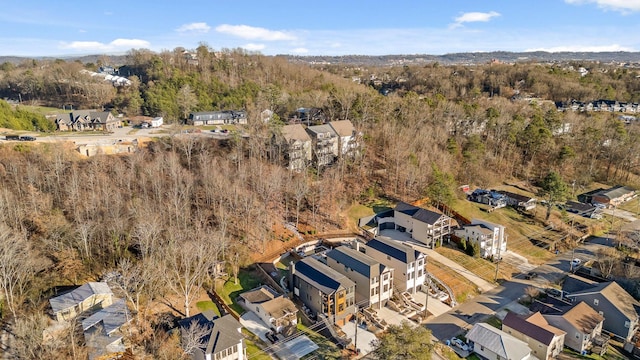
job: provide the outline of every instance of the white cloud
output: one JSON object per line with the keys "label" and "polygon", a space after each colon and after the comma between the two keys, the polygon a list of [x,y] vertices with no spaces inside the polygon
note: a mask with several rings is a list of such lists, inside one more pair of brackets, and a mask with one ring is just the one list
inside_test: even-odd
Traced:
{"label": "white cloud", "polygon": [[463,26],[464,23],[477,22],[489,22],[492,18],[497,17],[502,15],[496,11],[486,12],[487,13],[479,12],[472,12],[464,13],[454,19],[455,22],[449,26],[453,28]]}
{"label": "white cloud", "polygon": [[250,51],[256,51],[263,50],[266,46],[263,44],[258,44],[250,43],[245,45],[244,44],[243,48]]}
{"label": "white cloud", "polygon": [[85,33],[88,32],[84,29],[79,29],[78,32],[81,33]]}
{"label": "white cloud", "polygon": [[589,45],[585,46],[576,45],[566,46],[557,46],[546,48],[527,49],[525,52],[541,51],[552,52],[615,52],[620,51],[631,52],[635,52],[636,50],[632,48],[627,47],[616,44],[611,44],[613,45],[594,46]]}
{"label": "white cloud", "polygon": [[573,4],[587,4],[591,3],[595,4],[600,8],[607,10],[611,10],[618,11],[624,13],[640,11],[640,0],[565,0],[566,3]]}
{"label": "white cloud", "polygon": [[216,27],[215,30],[218,32],[227,34],[246,39],[252,39],[266,41],[290,40],[294,40],[297,38],[290,34],[280,31],[269,30],[264,28],[248,26],[246,25],[232,25],[224,24]]}
{"label": "white cloud", "polygon": [[110,51],[122,51],[134,48],[149,48],[150,44],[148,41],[139,39],[116,39],[109,43],[105,43],[94,41],[75,41],[68,43],[65,42],[61,43],[60,48],[65,49],[84,51],[101,51],[105,52]]}
{"label": "white cloud", "polygon": [[300,47],[291,50],[291,53],[296,54],[305,54],[309,53],[309,50],[306,48]]}
{"label": "white cloud", "polygon": [[186,32],[203,33],[208,33],[211,28],[209,25],[204,22],[195,22],[193,23],[185,24],[176,29],[177,32],[181,32],[182,33]]}

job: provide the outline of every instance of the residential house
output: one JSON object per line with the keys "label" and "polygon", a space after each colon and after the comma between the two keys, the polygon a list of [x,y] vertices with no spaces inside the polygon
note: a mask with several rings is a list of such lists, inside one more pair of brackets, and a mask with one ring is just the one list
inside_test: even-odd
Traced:
{"label": "residential house", "polygon": [[238,124],[247,124],[247,116],[245,111],[227,110],[217,111],[194,112],[190,113],[187,119],[187,124],[196,126],[211,125]]}
{"label": "residential house", "polygon": [[71,320],[86,311],[96,308],[105,308],[109,306],[113,303],[113,294],[106,282],[89,282],[67,293],[50,299],[49,301],[54,315],[59,322]]}
{"label": "residential house", "polygon": [[529,211],[536,207],[536,199],[523,195],[514,193],[507,191],[499,191],[497,192],[505,196],[508,205],[520,210]]}
{"label": "residential house", "polygon": [[503,331],[527,343],[529,347],[532,351],[532,355],[540,359],[551,359],[556,357],[562,352],[566,333],[565,331],[550,325],[545,319],[541,313],[537,312],[527,317],[523,317],[510,311],[502,321],[502,331]]}
{"label": "residential house", "polygon": [[597,207],[591,204],[578,202],[574,201],[567,201],[564,206],[567,212],[573,213],[585,217],[594,219],[598,219],[602,218],[601,210]]}
{"label": "residential house", "polygon": [[399,202],[394,209],[394,219],[395,229],[404,232],[410,233],[413,239],[426,245],[432,248],[438,245],[438,243],[442,244],[443,239],[447,237],[451,234],[451,218],[441,213],[421,208],[403,202]]}
{"label": "residential house", "polygon": [[629,342],[639,327],[639,317],[640,303],[636,300],[615,281],[596,284],[583,290],[574,291],[566,295],[568,299],[574,302],[578,302],[583,301],[604,317],[603,330]]}
{"label": "residential house", "polygon": [[599,189],[578,195],[578,201],[595,205],[602,205],[610,208],[614,208],[627,201],[636,197],[636,193],[634,189],[624,186],[618,185],[607,189]]}
{"label": "residential house", "polygon": [[346,246],[340,246],[326,253],[327,265],[341,274],[346,276],[355,283],[356,297],[355,299],[356,303],[363,307],[374,306],[381,308],[386,305],[387,300],[391,298],[393,294],[393,278],[394,272],[392,268],[359,251]]}
{"label": "residential house", "polygon": [[131,319],[125,300],[122,299],[115,302],[111,305],[96,312],[82,321],[82,326],[86,345],[90,350],[89,359],[94,359],[107,354],[125,351],[125,346],[123,342],[123,337],[120,331],[122,326],[128,323]]}
{"label": "residential house", "polygon": [[321,108],[298,108],[290,119],[290,123],[303,123],[310,127],[313,124],[324,124],[326,121],[326,117]]}
{"label": "residential house", "polygon": [[495,224],[483,220],[473,219],[470,225],[465,225],[461,228],[454,231],[455,235],[460,238],[465,238],[468,243],[477,243],[479,246],[481,258],[501,258],[501,254],[505,253],[507,249],[507,238],[504,226]]}
{"label": "residential house", "polygon": [[312,159],[312,143],[311,138],[304,128],[301,124],[296,124],[292,125],[285,125],[280,130],[281,137],[277,135],[274,138],[274,145],[280,147],[276,150],[278,154],[284,154],[286,165],[290,170],[303,171],[310,163]]}
{"label": "residential house", "polygon": [[468,200],[479,203],[488,205],[495,209],[501,208],[507,206],[507,201],[506,196],[497,192],[493,190],[475,189],[472,193],[467,196]]}
{"label": "residential house", "polygon": [[603,316],[597,312],[583,301],[574,304],[568,303],[554,299],[548,299],[546,303],[541,302],[537,300],[532,304],[531,310],[540,312],[549,325],[565,331],[564,345],[569,348],[581,353],[592,348],[594,343],[602,339],[601,333],[604,320]]}
{"label": "residential house", "polygon": [[205,334],[200,340],[202,347],[196,349],[190,357],[194,360],[243,360],[247,359],[246,350],[246,346],[243,340],[244,336],[241,332],[242,325],[230,314],[216,318],[212,311],[208,311],[188,318],[183,319],[179,323],[183,336],[189,336],[191,326],[196,325],[208,329]]}
{"label": "residential house", "polygon": [[273,329],[276,333],[280,333],[286,336],[293,334],[296,330],[298,309],[291,300],[278,293],[273,289],[268,286],[264,285],[256,289],[240,294],[240,299],[244,302],[244,307],[256,314],[266,325]]}
{"label": "residential house", "polygon": [[347,120],[342,120],[338,121],[333,121],[329,122],[329,126],[333,129],[338,136],[338,158],[347,157],[352,157],[356,155],[359,147],[358,140],[358,136],[356,131],[351,121]]}
{"label": "residential house", "polygon": [[359,246],[358,250],[362,252],[390,268],[394,269],[394,283],[396,288],[401,292],[407,291],[414,294],[421,289],[425,281],[426,275],[425,265],[426,259],[426,254],[416,250],[408,244],[382,236],[379,236],[374,239],[367,242],[365,246]]}
{"label": "residential house", "polygon": [[492,360],[520,360],[535,359],[530,348],[527,343],[486,323],[476,323],[469,331],[466,336],[471,350],[485,359]]}
{"label": "residential house", "polygon": [[291,265],[290,278],[289,284],[294,295],[298,297],[306,307],[310,309],[314,314],[322,314],[335,324],[340,326],[344,326],[354,314],[355,298],[355,283],[347,277],[312,257],[307,257]]}
{"label": "residential house", "polygon": [[110,112],[101,112],[90,110],[80,110],[72,112],[58,115],[57,114],[55,122],[58,131],[87,131],[91,130],[106,131],[112,131],[121,126],[121,121],[113,116]]}
{"label": "residential house", "polygon": [[310,126],[305,129],[311,138],[312,142],[312,154],[315,165],[320,166],[326,166],[332,164],[339,154],[339,136],[331,126],[327,124]]}

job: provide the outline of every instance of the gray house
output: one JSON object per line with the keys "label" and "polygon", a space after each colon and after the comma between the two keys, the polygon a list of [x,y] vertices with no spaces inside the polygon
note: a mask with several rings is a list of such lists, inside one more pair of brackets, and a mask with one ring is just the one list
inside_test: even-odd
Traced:
{"label": "gray house", "polygon": [[376,305],[379,308],[383,307],[393,294],[393,269],[386,265],[359,251],[346,246],[341,246],[332,250],[327,253],[327,265],[338,272],[346,276],[356,284],[356,302],[364,306],[372,306]]}
{"label": "gray house", "polygon": [[291,267],[289,284],[295,296],[299,298],[303,303],[307,307],[315,314],[322,314],[328,317],[334,323],[340,326],[344,326],[354,314],[355,298],[355,283],[345,276],[312,257],[307,257],[295,263]]}
{"label": "gray house", "polygon": [[200,340],[202,347],[196,349],[190,357],[194,360],[243,360],[247,359],[244,337],[241,331],[242,325],[230,314],[216,318],[212,311],[208,311],[188,318],[183,319],[178,323],[184,336],[189,333],[190,326],[196,324],[209,330],[206,333]]}
{"label": "gray house", "polygon": [[603,329],[626,341],[630,341],[633,336],[639,328],[639,318],[638,311],[640,308],[640,303],[614,281],[597,284],[582,290],[572,292],[566,297],[574,302],[583,301],[604,317]]}
{"label": "gray house", "polygon": [[323,125],[309,126],[306,130],[312,141],[312,151],[314,163],[318,166],[324,166],[332,164],[338,156],[339,152],[339,137],[335,130],[328,124]]}
{"label": "gray house", "polygon": [[575,305],[553,300],[549,303],[542,303],[537,301],[532,304],[532,309],[540,311],[545,320],[551,325],[566,332],[564,339],[564,345],[578,352],[582,352],[593,347],[596,342],[600,341],[604,318],[584,302],[580,302]]}

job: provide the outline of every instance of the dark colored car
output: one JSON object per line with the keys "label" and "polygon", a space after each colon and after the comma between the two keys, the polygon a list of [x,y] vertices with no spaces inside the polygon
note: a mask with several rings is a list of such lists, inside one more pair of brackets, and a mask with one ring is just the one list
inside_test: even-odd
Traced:
{"label": "dark colored car", "polygon": [[525,275],[525,279],[530,280],[535,278],[539,275],[535,272],[529,272]]}
{"label": "dark colored car", "polygon": [[35,141],[36,139],[35,137],[31,136],[20,136],[19,140],[22,141]]}

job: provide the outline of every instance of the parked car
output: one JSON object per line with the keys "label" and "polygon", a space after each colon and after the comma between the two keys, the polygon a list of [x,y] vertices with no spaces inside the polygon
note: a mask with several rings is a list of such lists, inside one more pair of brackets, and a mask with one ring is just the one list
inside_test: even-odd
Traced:
{"label": "parked car", "polygon": [[464,351],[468,351],[469,349],[468,345],[461,340],[461,339],[455,337],[451,339],[451,343],[452,345],[457,347]]}
{"label": "parked car", "polygon": [[530,280],[535,278],[539,275],[535,272],[529,272],[525,275],[525,279]]}
{"label": "parked car", "polygon": [[20,136],[19,139],[21,141],[35,141],[36,139],[35,137],[31,136]]}

